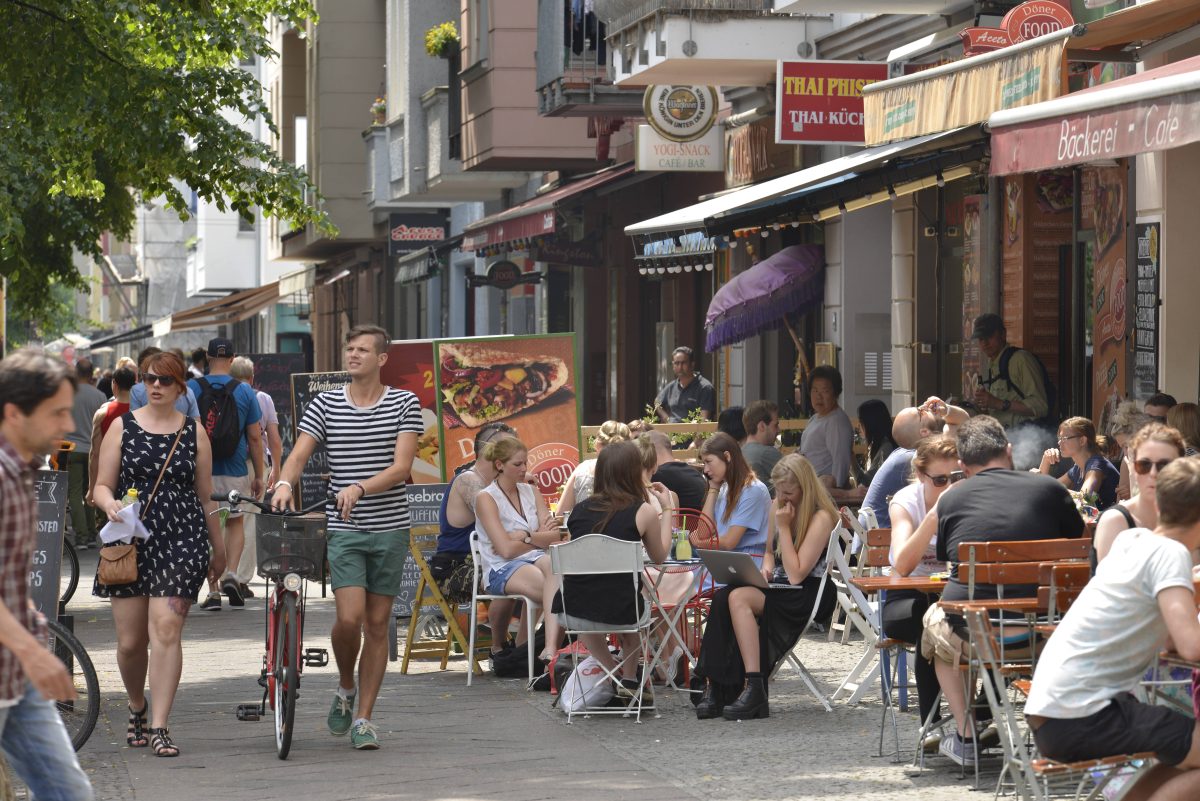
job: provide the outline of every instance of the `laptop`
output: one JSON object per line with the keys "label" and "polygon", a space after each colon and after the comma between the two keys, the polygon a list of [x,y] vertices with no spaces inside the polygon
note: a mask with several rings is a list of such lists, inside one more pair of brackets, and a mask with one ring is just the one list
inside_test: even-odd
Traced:
{"label": "laptop", "polygon": [[716,582],[736,586],[750,586],[765,589],[769,586],[762,574],[760,566],[750,554],[742,552],[701,549],[696,549],[695,554],[705,565]]}

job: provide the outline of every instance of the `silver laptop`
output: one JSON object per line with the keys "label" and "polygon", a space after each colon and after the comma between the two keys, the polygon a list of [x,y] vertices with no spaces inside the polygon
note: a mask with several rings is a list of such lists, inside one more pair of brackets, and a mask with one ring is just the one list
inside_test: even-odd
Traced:
{"label": "silver laptop", "polygon": [[701,549],[696,549],[695,553],[710,571],[714,580],[720,583],[736,586],[751,586],[766,590],[769,585],[761,572],[761,568],[750,554],[742,552]]}

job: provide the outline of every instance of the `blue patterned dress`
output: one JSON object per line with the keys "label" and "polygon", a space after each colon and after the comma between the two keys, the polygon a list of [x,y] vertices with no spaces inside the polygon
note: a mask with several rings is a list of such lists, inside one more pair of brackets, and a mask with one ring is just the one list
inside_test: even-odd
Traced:
{"label": "blue patterned dress", "polygon": [[120,469],[115,496],[121,499],[130,487],[136,488],[143,503],[152,499],[142,521],[151,534],[148,540],[138,542],[138,579],[127,585],[104,586],[95,581],[93,593],[101,597],[181,597],[195,601],[207,575],[209,562],[209,540],[204,511],[194,486],[197,448],[196,420],[187,417],[186,427],[158,488],[158,497],[149,498],[159,471],[175,440],[176,434],[153,434],[142,429],[131,412],[122,416],[123,426]]}

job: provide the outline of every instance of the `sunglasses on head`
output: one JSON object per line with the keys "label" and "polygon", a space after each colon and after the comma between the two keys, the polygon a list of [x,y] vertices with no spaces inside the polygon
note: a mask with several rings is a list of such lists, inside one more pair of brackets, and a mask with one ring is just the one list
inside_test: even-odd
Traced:
{"label": "sunglasses on head", "polygon": [[146,385],[157,384],[163,387],[168,387],[174,385],[175,378],[169,375],[159,375],[151,373],[143,373],[143,381]]}
{"label": "sunglasses on head", "polygon": [[1169,464],[1174,460],[1170,459],[1154,461],[1147,459],[1140,459],[1133,462],[1133,466],[1136,473],[1140,475],[1148,475],[1154,467],[1159,473]]}

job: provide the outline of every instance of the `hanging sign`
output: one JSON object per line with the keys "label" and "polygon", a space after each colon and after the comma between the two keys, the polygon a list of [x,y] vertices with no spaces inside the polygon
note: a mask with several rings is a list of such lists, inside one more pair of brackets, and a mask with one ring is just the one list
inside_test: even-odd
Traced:
{"label": "hanging sign", "polygon": [[1006,47],[1074,26],[1075,21],[1069,9],[1055,0],[1031,0],[1011,9],[1002,19],[999,28],[970,27],[960,31],[965,56],[972,56]]}
{"label": "hanging sign", "polygon": [[388,256],[402,255],[425,247],[442,243],[447,237],[449,228],[445,213],[396,213],[389,215]]}
{"label": "hanging sign", "polygon": [[676,142],[691,142],[699,139],[709,132],[716,119],[718,101],[716,88],[712,86],[650,85],[644,93],[643,108],[647,122],[663,138]]}
{"label": "hanging sign", "polygon": [[776,93],[776,142],[783,144],[865,144],[863,87],[888,79],[887,63],[852,61],[802,61],[780,60],[777,64]]}
{"label": "hanging sign", "polygon": [[723,136],[720,128],[711,128],[702,137],[689,141],[680,141],[665,137],[650,125],[638,125],[635,134],[635,169],[639,171],[682,172],[722,172],[724,168],[724,155]]}
{"label": "hanging sign", "polygon": [[501,260],[490,265],[485,276],[473,275],[468,277],[469,285],[473,287],[482,286],[489,286],[504,290],[509,290],[521,284],[535,284],[540,282],[541,274],[537,272],[524,273],[518,265],[511,261]]}

